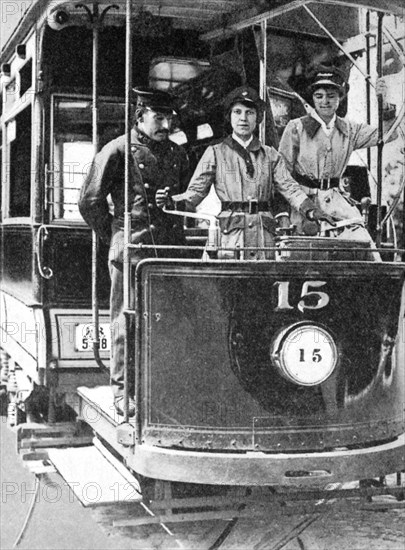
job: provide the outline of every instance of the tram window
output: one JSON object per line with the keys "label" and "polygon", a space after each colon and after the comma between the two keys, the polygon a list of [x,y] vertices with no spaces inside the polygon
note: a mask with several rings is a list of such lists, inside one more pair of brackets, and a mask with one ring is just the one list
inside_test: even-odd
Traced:
{"label": "tram window", "polygon": [[21,68],[20,73],[20,96],[22,96],[32,85],[32,60],[30,60]]}
{"label": "tram window", "polygon": [[29,107],[16,116],[15,120],[10,122],[7,126],[7,140],[9,147],[9,217],[28,217],[30,213],[31,169],[31,108]]}
{"label": "tram window", "polygon": [[80,219],[80,215],[78,211],[77,202],[78,193],[83,181],[83,175],[87,166],[89,165],[92,159],[94,149],[91,141],[85,140],[61,141],[55,143],[55,163],[59,170],[54,170],[53,203],[55,218],[63,218],[69,220]]}
{"label": "tram window", "polygon": [[172,57],[160,57],[152,60],[150,65],[149,76],[149,85],[153,88],[161,90],[169,91],[181,84],[197,76],[210,67],[210,62],[196,59],[184,59]]}
{"label": "tram window", "polygon": [[17,84],[15,78],[10,82],[10,83],[6,85],[5,90],[5,108],[8,112],[10,110],[14,103],[18,100],[19,96]]}
{"label": "tram window", "polygon": [[[81,220],[77,205],[78,195],[86,173],[94,156],[94,150],[92,140],[92,105],[90,100],[81,98],[55,98],[54,109],[53,159],[48,199],[52,207],[52,219]],[[100,102],[98,112],[99,146],[102,146],[124,132],[124,124],[125,112],[123,104],[110,101]]]}

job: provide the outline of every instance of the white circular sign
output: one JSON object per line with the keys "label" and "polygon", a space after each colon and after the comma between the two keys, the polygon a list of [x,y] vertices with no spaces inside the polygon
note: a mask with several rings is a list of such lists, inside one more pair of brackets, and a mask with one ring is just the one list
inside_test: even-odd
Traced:
{"label": "white circular sign", "polygon": [[328,378],[336,367],[338,355],[336,345],[330,333],[316,324],[298,324],[285,329],[277,336],[272,345],[271,352],[272,361],[279,369],[284,377],[297,384],[309,386],[320,384]]}

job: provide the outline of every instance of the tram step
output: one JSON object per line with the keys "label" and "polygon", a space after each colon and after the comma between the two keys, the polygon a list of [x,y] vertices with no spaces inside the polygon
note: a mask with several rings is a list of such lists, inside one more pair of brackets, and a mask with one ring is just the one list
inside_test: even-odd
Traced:
{"label": "tram step", "polygon": [[142,500],[139,483],[123,465],[106,449],[96,439],[93,445],[84,447],[61,449],[54,448],[49,450],[49,459],[80,501],[85,507],[109,504],[115,504],[121,502],[138,502]]}
{"label": "tram step", "polygon": [[62,423],[57,423],[50,425],[44,424],[28,423],[20,424],[17,428],[17,453],[24,449],[28,449],[32,450],[42,448],[69,446],[69,447],[87,445],[92,442],[92,432],[86,425],[80,422],[66,422]]}
{"label": "tram step", "polygon": [[[83,386],[76,389],[81,402],[81,406],[78,412],[83,420],[93,425],[102,418],[109,423],[116,426],[121,423],[123,417],[118,415],[115,410],[113,396],[110,386],[105,386],[87,387]],[[130,423],[135,422],[131,418]]]}

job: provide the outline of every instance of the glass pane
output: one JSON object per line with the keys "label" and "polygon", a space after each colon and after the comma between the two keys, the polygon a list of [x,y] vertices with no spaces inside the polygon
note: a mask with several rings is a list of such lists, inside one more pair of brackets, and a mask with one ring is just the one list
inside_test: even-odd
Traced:
{"label": "glass pane", "polygon": [[15,120],[11,121],[7,126],[7,141],[9,145],[10,155],[10,194],[9,213],[10,217],[28,217],[30,213],[31,168],[31,108],[29,107],[16,116]]}
{"label": "glass pane", "polygon": [[[81,219],[77,204],[79,192],[94,155],[94,150],[92,142],[92,105],[90,100],[81,98],[64,98],[55,99],[54,122],[53,161],[51,182],[49,190],[49,201],[51,205],[54,219],[77,220]],[[112,102],[100,102],[98,112],[98,134],[100,148],[110,141],[124,132],[124,120],[125,112],[123,104]]]}
{"label": "glass pane", "polygon": [[62,151],[63,157],[63,172],[62,177],[63,199],[63,217],[66,219],[76,219],[80,218],[77,204],[79,191],[83,182],[85,173],[88,169],[93,157],[94,148],[92,143],[88,141],[80,141],[76,142],[64,142]]}

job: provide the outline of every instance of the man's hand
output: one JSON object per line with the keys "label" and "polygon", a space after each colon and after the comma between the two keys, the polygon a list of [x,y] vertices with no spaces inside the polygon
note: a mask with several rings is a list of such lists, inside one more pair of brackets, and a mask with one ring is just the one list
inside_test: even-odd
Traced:
{"label": "man's hand", "polygon": [[158,189],[155,196],[156,205],[160,208],[163,209],[164,207],[168,207],[172,204],[172,200],[169,193],[170,189],[169,187],[165,187],[164,189]]}

